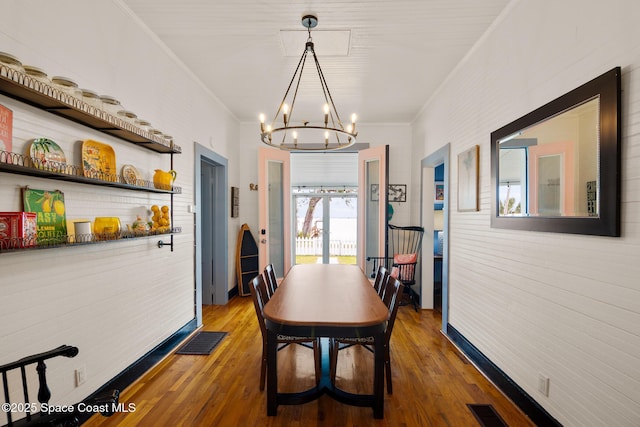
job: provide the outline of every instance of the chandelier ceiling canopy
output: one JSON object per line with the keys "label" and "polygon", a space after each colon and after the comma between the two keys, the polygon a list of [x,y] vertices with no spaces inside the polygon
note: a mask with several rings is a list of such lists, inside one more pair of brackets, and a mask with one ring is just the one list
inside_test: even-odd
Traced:
{"label": "chandelier ceiling canopy", "polygon": [[[265,125],[265,114],[260,114],[260,133],[262,142],[273,147],[293,151],[327,151],[347,148],[356,142],[357,133],[355,129],[356,125],[356,115],[352,113],[350,123],[345,126],[340,118],[316,55],[311,35],[311,29],[316,27],[318,23],[317,17],[313,15],[305,15],[302,19],[302,25],[308,30],[308,37],[304,51],[299,61],[293,76],[271,124]],[[294,118],[297,97],[308,54],[312,56],[321,89],[322,98],[318,104],[318,117],[324,119],[314,123],[304,119]]]}

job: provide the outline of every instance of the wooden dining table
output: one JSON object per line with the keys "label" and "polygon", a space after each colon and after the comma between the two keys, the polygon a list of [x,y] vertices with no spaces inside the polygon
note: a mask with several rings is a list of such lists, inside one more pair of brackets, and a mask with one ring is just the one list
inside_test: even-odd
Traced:
{"label": "wooden dining table", "polygon": [[[293,266],[264,308],[267,331],[267,414],[273,416],[277,414],[278,405],[303,404],[326,394],[343,403],[373,408],[374,418],[382,419],[384,415],[384,333],[389,314],[388,310],[361,269],[354,265],[320,264],[304,264]],[[330,379],[328,339],[340,337],[361,337],[374,336],[374,369],[372,394],[355,394],[339,389]],[[279,393],[277,383],[277,337],[283,335],[321,338],[322,376],[316,386],[308,390],[296,393]]]}

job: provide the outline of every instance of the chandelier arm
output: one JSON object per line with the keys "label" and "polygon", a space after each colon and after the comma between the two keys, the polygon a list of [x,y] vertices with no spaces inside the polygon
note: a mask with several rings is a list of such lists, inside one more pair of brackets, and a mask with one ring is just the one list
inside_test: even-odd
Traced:
{"label": "chandelier arm", "polygon": [[[292,103],[291,101],[290,116],[290,121],[293,114],[294,107],[298,92],[299,89],[302,76],[306,62],[307,55],[307,51],[305,50],[303,54],[302,67],[301,65],[300,71],[293,96]],[[295,74],[294,77],[295,79]]]}
{"label": "chandelier arm", "polygon": [[[301,65],[297,68],[286,94],[285,93],[285,98],[284,102],[294,80],[297,73],[298,77],[295,87],[293,97],[291,103],[289,115],[289,123],[293,115],[294,108],[302,76],[306,62],[307,54],[306,48],[301,58]],[[286,130],[288,126],[285,122],[285,130],[282,137],[281,146],[285,143],[287,135],[287,130]],[[298,69],[300,70],[299,75],[298,73]]]}
{"label": "chandelier arm", "polygon": [[320,77],[321,84],[323,88],[325,99],[327,102],[327,95],[334,112],[335,112],[336,117],[341,128],[343,127],[341,120],[334,102],[330,91],[325,78],[314,50],[312,51],[317,70]]}
{"label": "chandelier arm", "polygon": [[[306,48],[299,61],[295,71],[290,82],[282,100],[273,119],[272,123],[272,127],[273,127],[281,110],[293,83],[300,67],[304,62],[307,53]],[[299,80],[302,74],[301,70]]]}

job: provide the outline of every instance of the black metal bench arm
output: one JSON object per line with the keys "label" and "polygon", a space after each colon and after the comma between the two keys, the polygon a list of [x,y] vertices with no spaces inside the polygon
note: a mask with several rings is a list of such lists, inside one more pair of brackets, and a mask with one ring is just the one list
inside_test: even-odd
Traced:
{"label": "black metal bench arm", "polygon": [[[26,366],[36,364],[36,371],[39,379],[38,400],[40,404],[48,404],[51,394],[47,384],[45,360],[61,356],[71,358],[76,356],[79,352],[78,348],[70,345],[63,345],[54,349],[41,353],[25,357],[17,361],[6,364],[0,366],[0,372],[2,379],[5,402],[11,405],[7,372],[19,368],[21,375],[24,403],[30,402],[27,384]],[[28,405],[25,405],[26,418],[13,422],[11,411],[6,411],[7,426],[75,426],[79,425],[77,414],[77,405],[74,405],[74,411],[70,413],[54,413],[45,414],[41,412],[39,416],[32,415]],[[108,416],[113,414],[112,409],[118,404],[119,390],[113,390],[90,399],[91,402],[108,409],[101,415]]]}
{"label": "black metal bench arm", "polygon": [[[21,373],[23,390],[25,402],[29,402],[26,372],[25,367],[32,364],[37,364],[36,370],[39,378],[38,401],[41,403],[48,403],[51,393],[48,387],[46,377],[46,365],[44,361],[58,356],[71,357],[75,357],[79,351],[77,347],[67,345],[63,345],[54,349],[41,353],[25,357],[17,361],[0,366],[0,372],[2,376],[5,401],[10,404],[10,398],[8,384],[7,372],[16,369],[20,369]],[[6,411],[7,417],[8,425],[12,425],[11,411]],[[27,411],[27,420],[31,420],[31,412]]]}

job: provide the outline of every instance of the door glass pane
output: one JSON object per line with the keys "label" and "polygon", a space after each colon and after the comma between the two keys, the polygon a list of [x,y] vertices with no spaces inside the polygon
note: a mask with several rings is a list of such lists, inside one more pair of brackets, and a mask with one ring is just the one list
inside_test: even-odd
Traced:
{"label": "door glass pane", "polygon": [[[369,196],[365,202],[365,227],[366,239],[365,258],[372,256],[379,256],[385,253],[380,247],[379,249],[380,227],[379,207],[381,196],[381,192],[385,192],[380,187],[379,164],[379,160],[374,160],[366,162],[365,179],[365,183]],[[373,271],[372,261],[366,261],[366,271]],[[384,193],[382,197],[384,200]]]}
{"label": "door glass pane", "polygon": [[561,208],[561,200],[565,200],[561,193],[563,185],[562,186],[561,155],[552,155],[550,156],[541,156],[538,160],[538,213],[543,216],[558,216],[562,215]]}
{"label": "door glass pane", "polygon": [[500,174],[499,193],[499,210],[498,215],[503,216],[521,216],[526,215],[529,210],[527,200],[528,189],[527,176],[527,151],[526,147],[518,147],[509,149],[501,149],[499,161]]}
{"label": "door glass pane", "polygon": [[284,193],[283,184],[283,168],[282,163],[273,161],[268,161],[268,188],[267,201],[269,215],[268,216],[268,233],[267,240],[268,244],[269,262],[273,264],[274,268],[277,272],[285,272],[284,261],[284,221],[283,216],[284,212],[283,203],[283,197]]}
{"label": "door glass pane", "polygon": [[330,203],[329,242],[329,262],[343,264],[356,264],[357,244],[357,197],[354,195],[349,196],[329,197]]}
{"label": "door glass pane", "polygon": [[323,263],[323,232],[324,228],[323,213],[323,197],[315,195],[313,196],[298,196],[295,198],[296,202],[296,227],[295,264]]}

